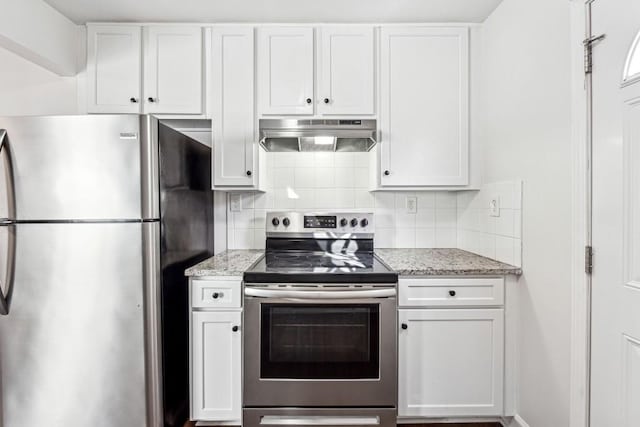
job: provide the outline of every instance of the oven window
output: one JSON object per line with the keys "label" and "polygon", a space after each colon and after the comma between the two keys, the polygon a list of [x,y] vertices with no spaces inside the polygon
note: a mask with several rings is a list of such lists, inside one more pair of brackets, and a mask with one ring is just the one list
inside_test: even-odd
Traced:
{"label": "oven window", "polygon": [[377,379],[379,375],[379,306],[375,304],[335,304],[331,305],[293,304],[261,304],[261,379]]}

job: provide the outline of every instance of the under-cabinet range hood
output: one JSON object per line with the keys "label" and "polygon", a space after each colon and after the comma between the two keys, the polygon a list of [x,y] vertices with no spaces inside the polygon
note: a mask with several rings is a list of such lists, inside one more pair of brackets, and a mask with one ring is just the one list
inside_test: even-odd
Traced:
{"label": "under-cabinet range hood", "polygon": [[260,145],[268,152],[322,151],[327,152],[367,152],[376,144],[376,135],[377,131],[376,120],[343,119],[259,119]]}

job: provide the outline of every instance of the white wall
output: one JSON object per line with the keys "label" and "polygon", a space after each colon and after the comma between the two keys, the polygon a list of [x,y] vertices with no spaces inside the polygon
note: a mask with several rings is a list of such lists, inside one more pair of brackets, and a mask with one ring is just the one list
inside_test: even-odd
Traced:
{"label": "white wall", "polygon": [[0,116],[14,115],[74,114],[78,112],[77,91],[77,77],[61,77],[7,50],[0,48]]}
{"label": "white wall", "polygon": [[569,2],[554,0],[505,0],[486,21],[483,30],[483,65],[484,115],[485,183],[522,178],[524,183],[523,220],[523,276],[518,283],[520,290],[520,344],[518,412],[531,427],[565,427],[569,425],[569,403],[571,284],[571,130],[570,39]]}

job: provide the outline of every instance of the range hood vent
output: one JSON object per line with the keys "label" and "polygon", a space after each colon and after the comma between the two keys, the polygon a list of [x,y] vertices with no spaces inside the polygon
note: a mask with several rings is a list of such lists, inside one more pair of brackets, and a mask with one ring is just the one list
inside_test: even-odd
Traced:
{"label": "range hood vent", "polygon": [[300,120],[292,119],[259,119],[260,144],[267,152],[295,152],[299,151],[310,152],[367,152],[376,144],[376,137],[377,131],[376,120],[349,119],[345,120],[327,119],[329,120],[313,119]]}

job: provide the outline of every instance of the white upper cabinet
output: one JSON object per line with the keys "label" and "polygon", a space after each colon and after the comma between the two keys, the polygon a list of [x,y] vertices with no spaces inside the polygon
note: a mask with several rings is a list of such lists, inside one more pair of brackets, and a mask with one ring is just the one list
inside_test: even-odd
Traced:
{"label": "white upper cabinet", "polygon": [[382,187],[464,186],[469,184],[469,29],[462,27],[384,27],[381,31],[381,89],[379,182]]}
{"label": "white upper cabinet", "polygon": [[341,26],[339,27],[324,27],[320,28],[319,61],[319,69],[318,112],[323,115],[363,115],[374,114],[375,61],[374,50],[374,27],[363,27],[357,26],[351,27]]}
{"label": "white upper cabinet", "polygon": [[259,29],[258,45],[259,103],[259,113],[267,115],[311,115],[314,111],[314,34],[312,27],[264,27]]}
{"label": "white upper cabinet", "polygon": [[170,26],[151,26],[144,29],[145,45],[144,82],[145,112],[152,113],[201,114],[203,110],[203,43],[202,28],[194,26]]}
{"label": "white upper cabinet", "polygon": [[89,113],[141,113],[141,63],[141,27],[137,26],[111,25],[93,25],[88,27],[88,57],[87,68],[88,90],[88,104],[87,108]]}
{"label": "white upper cabinet", "polygon": [[254,31],[252,27],[221,27],[212,29],[212,89],[211,93],[213,137],[213,188],[224,186],[254,186],[257,178],[254,162],[256,157],[257,146],[254,129],[255,118],[254,113]]}

